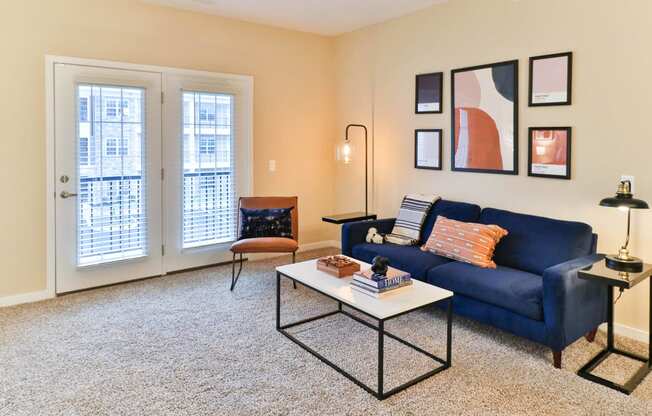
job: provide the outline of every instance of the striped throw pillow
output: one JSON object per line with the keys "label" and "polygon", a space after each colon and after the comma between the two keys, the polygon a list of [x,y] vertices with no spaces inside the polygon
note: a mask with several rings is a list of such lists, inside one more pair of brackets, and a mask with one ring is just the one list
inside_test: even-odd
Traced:
{"label": "striped throw pillow", "polygon": [[463,262],[469,263],[484,268],[496,268],[496,263],[492,260],[496,245],[501,239],[508,234],[508,231],[496,225],[488,225],[462,222],[438,216],[432,232],[422,250]]}
{"label": "striped throw pillow", "polygon": [[440,197],[432,195],[420,195],[414,194],[412,195],[406,195],[403,199],[395,224],[390,234],[385,235],[385,240],[390,243],[402,245],[414,245],[418,244],[422,227],[426,217],[432,206]]}

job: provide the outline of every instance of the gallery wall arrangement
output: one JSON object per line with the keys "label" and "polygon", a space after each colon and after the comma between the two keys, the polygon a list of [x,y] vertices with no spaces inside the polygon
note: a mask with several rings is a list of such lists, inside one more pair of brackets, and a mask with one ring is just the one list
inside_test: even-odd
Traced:
{"label": "gallery wall arrangement", "polygon": [[[451,70],[451,171],[458,171],[517,175],[519,171],[518,156],[518,107],[519,103],[518,84],[518,59]],[[529,57],[528,106],[533,107],[571,105],[572,69],[572,51]],[[571,179],[571,127],[528,127],[528,176],[546,178]],[[442,129],[416,129],[414,143],[414,168],[419,169],[442,170]],[[415,75],[415,114],[442,113],[443,71]]]}

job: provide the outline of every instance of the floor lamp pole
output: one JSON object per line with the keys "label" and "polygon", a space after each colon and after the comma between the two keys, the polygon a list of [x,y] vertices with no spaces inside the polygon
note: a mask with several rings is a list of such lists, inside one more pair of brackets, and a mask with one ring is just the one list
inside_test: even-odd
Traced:
{"label": "floor lamp pole", "polygon": [[346,126],[345,135],[345,141],[349,142],[349,128],[354,127],[359,127],[364,129],[364,137],[365,159],[365,215],[368,215],[368,135],[367,126],[360,124],[350,124]]}

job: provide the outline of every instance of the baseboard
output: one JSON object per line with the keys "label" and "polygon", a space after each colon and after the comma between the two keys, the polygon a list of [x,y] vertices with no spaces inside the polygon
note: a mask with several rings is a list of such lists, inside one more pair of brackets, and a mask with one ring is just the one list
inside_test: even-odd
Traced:
{"label": "baseboard", "polygon": [[[614,334],[617,336],[621,336],[625,337],[647,344],[649,343],[649,333],[645,331],[620,324],[614,322]],[[600,331],[607,332],[607,324],[602,324],[599,329]]]}
{"label": "baseboard", "polygon": [[44,290],[42,291],[32,292],[2,297],[0,297],[0,307],[5,307],[28,303],[36,302],[48,299],[54,298],[54,295],[48,290]]}

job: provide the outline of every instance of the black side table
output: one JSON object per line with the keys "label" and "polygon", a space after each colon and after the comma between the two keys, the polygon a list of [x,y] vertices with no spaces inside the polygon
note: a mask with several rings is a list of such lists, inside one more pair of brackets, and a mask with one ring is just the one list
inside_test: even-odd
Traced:
{"label": "black side table", "polygon": [[[620,272],[606,267],[604,259],[577,273],[580,278],[598,281],[608,286],[607,295],[607,321],[608,326],[607,337],[607,347],[600,352],[578,371],[579,376],[629,395],[652,370],[652,303],[650,304],[649,311],[650,318],[649,331],[649,350],[647,358],[642,356],[618,349],[614,347],[613,300],[613,288],[616,287],[620,290],[629,289],[648,278],[652,273],[652,265],[644,263],[642,272],[634,273]],[[645,363],[625,384],[619,384],[590,373],[611,354],[615,354],[627,357]],[[652,300],[652,286],[651,282],[649,295],[650,303]]]}
{"label": "black side table", "polygon": [[376,220],[377,218],[376,214],[372,214],[361,212],[352,212],[354,213],[338,214],[330,215],[322,217],[322,221],[335,224],[342,224],[350,222],[364,221],[367,220]]}

